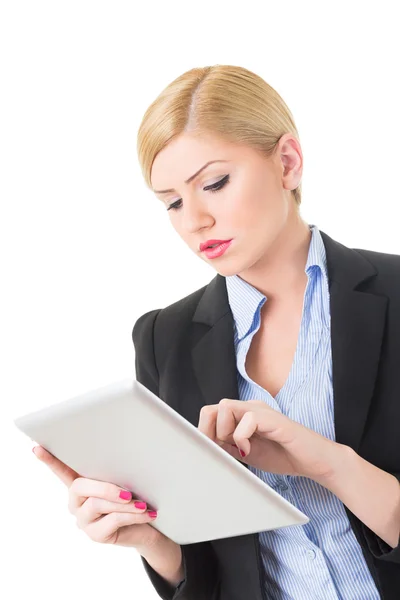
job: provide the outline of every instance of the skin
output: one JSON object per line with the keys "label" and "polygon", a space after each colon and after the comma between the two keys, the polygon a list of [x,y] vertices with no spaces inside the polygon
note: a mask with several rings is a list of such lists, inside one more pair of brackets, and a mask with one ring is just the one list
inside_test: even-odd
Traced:
{"label": "skin", "polygon": [[146,506],[142,508],[137,508],[134,503],[141,500],[131,497],[127,499],[120,498],[119,494],[125,490],[111,483],[84,478],[42,447],[38,445],[32,449],[36,457],[50,469],[66,487],[68,491],[68,510],[76,519],[76,524],[89,538],[98,543],[111,544],[135,548],[147,561],[152,568],[163,578],[174,587],[183,579],[184,575],[181,546],[165,536],[149,524],[157,518],[151,515]]}
{"label": "skin", "polygon": [[[155,157],[151,174],[151,183],[156,196],[168,207],[178,201],[178,209],[169,211],[171,223],[177,233],[200,258],[208,262],[224,277],[237,275],[267,296],[268,302],[261,308],[278,322],[301,308],[307,281],[305,269],[312,234],[307,223],[301,217],[291,191],[295,189],[301,181],[303,163],[301,147],[296,137],[288,133],[281,137],[273,155],[267,158],[249,146],[241,145],[210,135],[199,138],[186,133],[174,140]],[[240,449],[245,451],[248,464],[266,471],[306,476],[325,481],[335,472],[344,455],[338,445],[282,415],[264,403],[223,399],[218,405],[204,406],[200,412],[199,430],[218,443],[225,442],[223,447],[236,458]],[[228,240],[233,238],[233,242],[226,252],[218,258],[210,259],[199,250],[199,243],[211,239]],[[218,192],[213,193],[203,188],[223,179],[229,173],[229,183]],[[210,165],[189,183],[184,181],[207,162],[216,159],[229,161]],[[175,190],[162,193],[166,189]]]}
{"label": "skin", "polygon": [[[168,211],[172,226],[194,253],[207,262],[223,276],[238,275],[268,297],[269,311],[274,305],[285,306],[285,299],[303,295],[307,280],[304,270],[311,238],[309,227],[301,218],[291,192],[301,181],[303,162],[301,147],[297,139],[289,133],[280,138],[273,156],[268,159],[252,148],[227,141],[214,135],[203,135],[200,139],[186,133],[173,140],[155,157],[150,178],[154,190],[175,189],[165,194],[155,193],[166,208],[181,198],[182,208]],[[93,541],[135,547],[164,578],[174,585],[183,577],[180,547],[150,526],[151,519],[146,509],[137,509],[133,503],[138,499],[124,500],[119,498],[120,488],[112,484],[82,478],[43,448],[37,445],[35,455],[67,486],[69,498],[68,509],[77,518],[77,524]],[[222,257],[209,259],[199,249],[200,243],[210,239],[232,239],[233,243]],[[203,190],[205,186],[215,183],[229,173],[229,184],[215,193]],[[207,162],[222,159],[228,162],[211,164],[187,185],[184,181]]]}
{"label": "skin", "polygon": [[[180,209],[168,211],[171,224],[179,236],[200,259],[208,262],[222,276],[238,275],[268,297],[268,307],[282,303],[287,298],[304,294],[307,281],[305,268],[311,236],[308,224],[301,218],[291,191],[297,187],[301,180],[303,165],[302,151],[298,140],[289,133],[282,135],[272,157],[267,158],[251,147],[231,142],[214,135],[204,135],[200,138],[185,133],[171,141],[154,159],[151,174],[151,184],[156,197],[165,205],[165,209],[177,201]],[[210,239],[228,240],[232,238],[234,242],[221,257],[210,259],[199,250],[200,243]],[[225,187],[214,193],[204,188],[217,182],[228,174],[231,178]],[[187,185],[184,181],[209,161],[221,159],[229,162],[211,164]],[[157,190],[174,189],[175,191],[159,195]]]}
{"label": "skin", "polygon": [[140,548],[155,544],[161,535],[158,531],[147,525],[155,519],[150,516],[147,506],[140,508],[135,507],[136,498],[124,499],[119,496],[124,489],[110,483],[84,478],[50,453],[41,446],[36,446],[33,450],[35,456],[49,468],[68,489],[68,511],[76,517],[76,523],[93,541]]}
{"label": "skin", "polygon": [[[166,208],[181,198],[182,208],[168,211],[173,228],[199,258],[208,262],[223,276],[238,275],[269,298],[262,308],[278,306],[278,312],[290,310],[290,302],[303,296],[307,278],[304,271],[311,239],[308,224],[302,220],[291,193],[301,182],[303,163],[301,147],[297,139],[289,133],[280,138],[273,156],[267,159],[250,147],[235,144],[211,135],[196,138],[186,133],[173,140],[155,158],[152,169],[151,182],[154,190],[175,188],[166,194],[155,193]],[[380,499],[365,508],[358,489],[351,490],[351,482],[336,477],[337,473],[347,474],[343,465],[354,463],[347,447],[336,444],[256,401],[244,402],[223,398],[218,405],[202,407],[198,428],[238,459],[240,448],[244,448],[245,461],[267,471],[308,476],[328,487],[357,515],[384,539],[390,542],[389,535],[369,517],[369,513],[376,515],[375,506],[383,504]],[[124,500],[119,497],[121,489],[116,485],[83,478],[40,446],[35,448],[36,456],[68,487],[68,510],[76,517],[77,524],[93,541],[135,547],[156,571],[174,587],[183,577],[182,554],[180,547],[150,526],[151,519],[146,509],[137,509],[134,504],[136,498]],[[209,239],[232,239],[233,243],[222,257],[209,259],[199,249],[199,244]],[[378,473],[378,469],[362,461],[371,470],[363,477],[360,464],[350,474],[359,487]],[[229,183],[217,193],[202,189],[220,180],[229,173]],[[228,162],[211,164],[188,184],[184,181],[208,161],[222,158]],[[397,490],[397,480],[389,481],[385,472],[386,486]],[[373,487],[384,490],[382,498],[394,495],[380,484]],[[369,489],[363,496],[374,497]],[[392,547],[397,544],[397,528]]]}

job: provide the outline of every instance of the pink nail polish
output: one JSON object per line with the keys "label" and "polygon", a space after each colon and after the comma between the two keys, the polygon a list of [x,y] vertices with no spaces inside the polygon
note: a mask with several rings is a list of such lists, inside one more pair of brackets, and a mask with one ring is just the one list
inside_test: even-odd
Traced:
{"label": "pink nail polish", "polygon": [[139,509],[145,509],[147,508],[147,504],[145,502],[141,502],[137,501],[138,502],[134,502],[135,507]]}
{"label": "pink nail polish", "polygon": [[121,491],[119,495],[120,497],[121,498],[125,500],[131,500],[132,496],[131,497],[131,492],[127,491]]}
{"label": "pink nail polish", "polygon": [[157,511],[151,510],[152,511],[148,511],[149,516],[152,518],[156,518],[157,516]]}

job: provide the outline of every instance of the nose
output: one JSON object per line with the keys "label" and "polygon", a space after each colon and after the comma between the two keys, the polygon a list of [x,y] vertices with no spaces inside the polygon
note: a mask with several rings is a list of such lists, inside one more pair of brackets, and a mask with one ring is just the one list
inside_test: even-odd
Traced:
{"label": "nose", "polygon": [[183,215],[182,225],[185,231],[189,233],[193,233],[212,224],[214,220],[212,216],[206,208],[206,205],[199,202],[191,201],[193,202],[188,202],[182,207]]}

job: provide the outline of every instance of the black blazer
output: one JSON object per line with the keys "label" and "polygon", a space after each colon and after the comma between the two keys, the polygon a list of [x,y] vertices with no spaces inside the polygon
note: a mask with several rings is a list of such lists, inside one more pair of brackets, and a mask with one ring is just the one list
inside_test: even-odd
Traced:
{"label": "black blazer", "polygon": [[[400,256],[360,249],[351,249],[334,240],[321,231],[327,257],[330,297],[332,360],[336,441],[351,447],[363,458],[400,479]],[[197,428],[201,406],[207,404],[217,404],[223,397],[238,398],[233,316],[228,301],[225,278],[218,274],[209,284],[165,308],[152,310],[142,315],[134,324],[132,335],[135,352],[136,378]],[[264,600],[258,533],[182,546],[186,581],[176,590],[167,584],[142,557],[145,569],[159,596],[165,600]],[[382,598],[389,600],[400,600],[400,543],[394,550],[370,530],[345,506],[351,525]]]}

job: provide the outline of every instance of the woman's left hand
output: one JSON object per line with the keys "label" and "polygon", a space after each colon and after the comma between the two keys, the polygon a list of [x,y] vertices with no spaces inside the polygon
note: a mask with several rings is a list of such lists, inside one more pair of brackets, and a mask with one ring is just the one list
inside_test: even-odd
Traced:
{"label": "woman's left hand", "polygon": [[[270,407],[263,401],[253,400],[247,401],[227,399],[222,399],[219,404],[203,406],[200,412],[198,429],[214,441],[230,454],[251,466],[267,472],[307,477],[319,482],[327,481],[337,473],[338,461],[346,460],[343,450],[348,447],[331,440],[296,422]],[[245,457],[241,456],[236,446],[245,452]]]}

